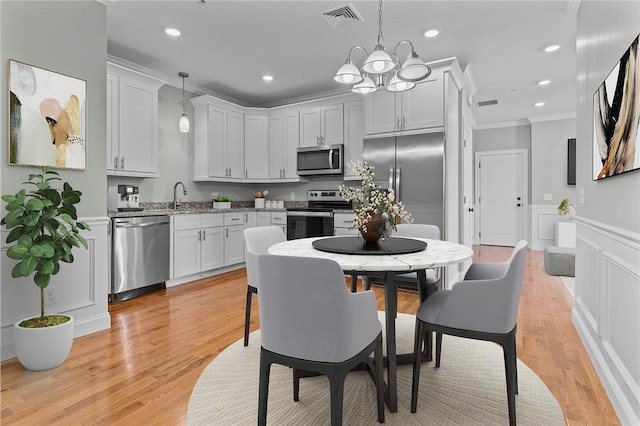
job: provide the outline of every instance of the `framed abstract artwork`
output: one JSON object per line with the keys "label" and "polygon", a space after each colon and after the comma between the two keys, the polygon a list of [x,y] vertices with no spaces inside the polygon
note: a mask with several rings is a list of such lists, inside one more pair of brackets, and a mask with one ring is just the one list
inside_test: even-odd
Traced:
{"label": "framed abstract artwork", "polygon": [[12,165],[20,165],[39,166],[46,165],[58,168],[86,170],[86,81],[19,62],[10,59],[9,64],[9,149],[8,162]]}
{"label": "framed abstract artwork", "polygon": [[639,34],[632,43],[595,93],[593,97],[593,116],[594,120],[593,135],[593,180],[597,180],[634,170],[640,169],[640,75],[638,55]]}

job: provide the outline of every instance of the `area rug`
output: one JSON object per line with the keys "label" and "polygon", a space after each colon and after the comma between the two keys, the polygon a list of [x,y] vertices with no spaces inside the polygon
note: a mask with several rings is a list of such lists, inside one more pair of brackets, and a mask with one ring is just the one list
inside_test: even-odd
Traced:
{"label": "area rug", "polygon": [[563,276],[559,276],[561,279],[564,285],[571,297],[571,298],[575,300],[575,277]]}
{"label": "area rug", "polygon": [[[481,425],[508,424],[506,388],[502,349],[496,344],[444,335],[441,367],[436,369],[433,362],[422,363],[417,414],[410,413],[412,366],[398,366],[398,412],[392,414],[386,409],[386,425],[457,425],[476,424]],[[208,365],[196,383],[189,401],[187,421],[188,425],[255,425],[257,421],[260,335],[257,331],[250,335],[250,345],[244,348],[242,339],[229,346]],[[293,402],[291,370],[274,364],[271,370],[267,420],[269,425],[326,425],[330,423],[330,407],[328,382],[325,377],[305,378],[300,381],[300,402]],[[565,425],[560,407],[544,384],[526,365],[518,361],[519,393],[516,397],[518,425]],[[372,380],[366,372],[358,371],[349,374],[345,383],[343,425],[377,425],[375,390]],[[414,316],[398,313],[397,326],[398,353],[410,352],[413,342]],[[379,313],[382,322],[384,313]]]}

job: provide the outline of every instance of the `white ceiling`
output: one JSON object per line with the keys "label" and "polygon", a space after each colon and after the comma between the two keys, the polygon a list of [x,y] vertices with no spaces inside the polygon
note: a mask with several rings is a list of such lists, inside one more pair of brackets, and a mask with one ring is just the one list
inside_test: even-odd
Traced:
{"label": "white ceiling", "polygon": [[[324,1],[217,1],[210,0],[150,1],[109,0],[108,5],[108,55],[154,70],[166,77],[171,84],[181,87],[180,71],[188,72],[187,89],[216,94],[246,106],[272,106],[347,89],[333,80],[334,73],[345,62],[350,47],[359,44],[371,51],[376,43],[378,28],[378,5],[376,1],[351,1],[365,21],[338,25],[334,30],[320,15],[323,11],[346,4],[346,0]],[[477,89],[473,99],[475,127],[490,127],[507,123],[533,121],[574,115],[576,100],[576,49],[575,45],[577,0],[533,1],[407,1],[385,0],[383,4],[383,32],[386,49],[389,53],[399,40],[410,39],[421,59],[427,62],[456,56],[463,70],[469,65]],[[421,35],[426,28],[438,28],[441,35],[431,40]],[[172,39],[162,31],[169,26],[179,28],[183,35]],[[543,48],[551,44],[558,44],[562,47],[554,53],[544,53]],[[478,107],[476,102],[497,99],[498,105]],[[265,74],[274,75],[274,81],[267,83],[260,78]],[[404,44],[398,52],[403,59],[409,52]],[[546,87],[536,85],[539,80],[552,80]],[[356,63],[361,63],[363,54],[356,52]],[[532,106],[537,101],[546,102],[543,107]]]}

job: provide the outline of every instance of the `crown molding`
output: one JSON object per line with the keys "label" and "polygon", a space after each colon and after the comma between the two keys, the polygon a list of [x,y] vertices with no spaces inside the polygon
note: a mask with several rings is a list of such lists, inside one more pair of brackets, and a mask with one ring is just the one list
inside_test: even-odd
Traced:
{"label": "crown molding", "polygon": [[524,120],[519,120],[500,122],[481,124],[477,124],[472,128],[475,130],[483,130],[499,128],[513,127],[524,126],[530,126],[531,124],[528,119],[522,119]]}
{"label": "crown molding", "polygon": [[552,115],[543,116],[527,117],[528,120],[532,123],[552,121],[561,120],[571,119],[575,119],[577,116],[575,112],[571,112],[573,113],[568,113]]}

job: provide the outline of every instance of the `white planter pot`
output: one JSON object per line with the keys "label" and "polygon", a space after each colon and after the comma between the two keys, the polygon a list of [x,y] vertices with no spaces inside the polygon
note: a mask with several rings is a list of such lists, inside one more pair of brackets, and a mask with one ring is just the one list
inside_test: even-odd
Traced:
{"label": "white planter pot", "polygon": [[231,207],[231,202],[218,202],[214,201],[213,204],[213,208],[216,209],[230,209]]}
{"label": "white planter pot", "polygon": [[26,369],[34,371],[40,371],[54,368],[62,364],[68,356],[73,342],[74,332],[74,319],[71,315],[63,314],[71,319],[67,322],[57,326],[41,328],[26,328],[18,326],[24,319],[14,324],[14,336],[16,352],[18,359]]}
{"label": "white planter pot", "polygon": [[263,198],[255,198],[255,208],[258,209],[264,209],[265,207],[265,199]]}

